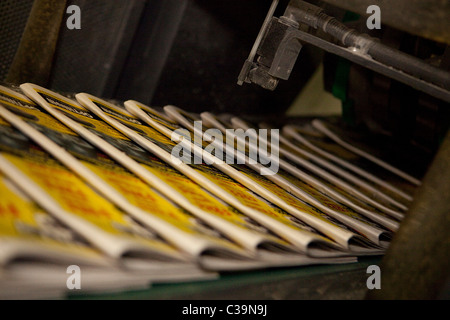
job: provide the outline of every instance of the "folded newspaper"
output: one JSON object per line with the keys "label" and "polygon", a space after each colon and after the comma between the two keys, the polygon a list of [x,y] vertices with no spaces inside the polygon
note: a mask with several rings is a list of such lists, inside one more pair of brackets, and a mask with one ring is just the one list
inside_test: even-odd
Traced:
{"label": "folded newspaper", "polygon": [[[142,139],[141,133],[129,129],[131,124],[121,127],[110,113],[119,112],[123,115],[127,112],[98,99],[91,97],[100,108],[87,101],[86,106],[110,123],[117,126],[120,130],[138,143],[144,148],[164,159],[167,163],[201,185],[210,192],[222,200],[258,222],[292,243],[305,253],[314,256],[322,256],[349,255],[345,251],[328,239],[315,232],[301,224],[295,224],[291,218],[286,214],[269,205],[241,185],[218,171],[212,170],[206,166],[189,166],[184,163],[174,162],[171,156],[171,152],[175,144],[166,137],[148,127],[140,126],[141,131],[146,130],[146,139]],[[127,114],[128,118],[133,119],[132,114]],[[78,95],[77,97],[86,98],[86,95]],[[157,146],[162,142],[164,149]],[[168,166],[167,170],[173,171]],[[101,110],[109,110],[107,113]]]}
{"label": "folded newspaper", "polygon": [[[0,267],[2,271],[0,275],[0,299],[7,298],[32,298],[48,294],[52,297],[62,295],[66,291],[67,271],[68,266],[76,265],[83,267],[83,292],[95,292],[148,286],[149,282],[144,278],[120,270],[117,265],[92,247],[70,229],[60,223],[55,219],[37,206],[25,196],[22,191],[9,180],[2,176],[0,180]],[[44,281],[45,275],[53,281]],[[115,278],[119,281],[111,281]]]}
{"label": "folded newspaper", "polygon": [[[253,253],[236,245],[216,230],[209,228],[207,224],[195,219],[163,197],[105,155],[96,152],[92,145],[89,153],[83,152],[84,156],[83,161],[76,159],[74,155],[80,156],[80,150],[72,153],[67,152],[27,123],[27,117],[19,117],[6,110],[2,110],[2,115],[23,131],[55,157],[54,159],[47,152],[46,157],[51,157],[53,166],[57,166],[57,158],[64,164],[74,170],[69,181],[55,181],[51,184],[61,188],[74,188],[78,185],[86,192],[90,192],[89,197],[98,197],[91,201],[97,205],[103,201],[103,206],[110,205],[106,207],[95,208],[100,216],[95,221],[105,218],[102,224],[110,232],[111,217],[105,217],[119,210],[130,221],[135,221],[133,226],[119,226],[122,230],[137,229],[136,221],[150,229],[139,228],[141,232],[149,233],[160,241],[163,239],[172,245],[183,253],[183,256],[176,251],[162,252],[158,254],[173,254],[177,252],[178,258],[184,257],[201,264],[203,268],[226,270],[256,268],[263,267],[262,263],[253,257]],[[44,122],[45,114],[37,108],[33,114],[47,130],[53,130],[55,119],[47,116]],[[79,176],[89,182],[98,193],[103,194],[104,198],[93,192],[89,187]],[[73,203],[66,204],[67,199],[59,199],[67,206],[74,205]],[[79,190],[69,190],[71,194],[78,194]],[[159,242],[160,249],[169,250]],[[69,206],[68,211],[78,210]],[[61,165],[57,168],[61,171],[65,169]],[[80,201],[72,201],[78,205]],[[60,135],[65,133],[60,129]]]}
{"label": "folded newspaper", "polygon": [[[280,152],[280,157],[294,166],[301,166],[303,170],[307,170],[332,184],[334,188],[341,188],[347,192],[351,196],[358,198],[368,204],[388,214],[394,218],[400,220],[404,217],[404,213],[409,207],[402,203],[366,181],[348,172],[324,158],[317,155],[305,148],[298,146],[293,143],[282,134],[279,134],[279,140],[280,144],[279,148]],[[274,127],[267,123],[261,123],[258,125],[251,125],[246,121],[233,115],[228,121],[229,125],[234,128],[239,128],[246,130],[250,133],[254,133],[254,128],[271,129]]]}
{"label": "folded newspaper", "polygon": [[[399,176],[395,173],[402,171],[396,168],[393,172],[377,166],[376,162],[372,163],[357,153],[355,153],[330,139],[311,124],[308,128],[292,125],[287,125],[283,127],[282,132],[291,145],[299,148],[306,149],[317,156],[326,159],[346,172],[354,175],[376,186],[381,191],[407,206],[411,203],[416,188],[419,182],[416,178],[409,177],[409,181],[404,179],[405,173]],[[313,121],[317,126],[322,129],[326,128],[321,121]],[[346,146],[355,151],[359,148],[352,146],[347,143]],[[393,166],[387,165],[388,169]],[[325,132],[331,133],[329,129]]]}
{"label": "folded newspaper", "polygon": [[[92,225],[62,216],[63,211],[46,198],[46,194],[38,191],[32,180],[27,180],[13,163],[29,168],[29,172],[33,172],[49,183],[62,183],[61,179],[49,179],[48,172],[40,163],[32,160],[22,161],[20,156],[15,158],[11,152],[4,149],[12,148],[12,144],[4,145],[3,141],[7,139],[16,144],[19,133],[2,135],[0,162],[0,171],[4,173],[0,185],[0,201],[2,213],[0,217],[0,246],[1,250],[0,261],[0,298],[26,298],[45,297],[46,292],[63,294],[68,292],[67,281],[67,267],[76,266],[82,269],[82,285],[79,292],[105,292],[111,290],[135,289],[148,287],[152,282],[197,279],[208,279],[215,278],[214,274],[206,273],[193,265],[186,263],[174,253],[163,260],[151,246],[131,242],[125,239],[102,237],[101,231],[96,230]],[[96,241],[109,246],[110,256],[87,241],[97,237]],[[39,206],[32,202],[27,195],[28,191],[30,196],[40,197],[43,206]],[[88,205],[76,204],[86,210],[85,214],[93,215],[95,207],[88,212]],[[56,192],[67,192],[68,185],[61,184]],[[51,170],[53,174],[60,175],[65,173]],[[90,233],[90,237],[83,237],[83,233]],[[58,212],[54,216],[46,212]],[[25,137],[20,137],[21,142],[26,141]],[[73,194],[65,194],[67,198]],[[46,206],[48,210],[41,209]]]}
{"label": "folded newspaper", "polygon": [[[398,224],[391,218],[398,219],[403,219],[403,213],[387,204],[383,204],[374,200],[370,197],[342,180],[327,172],[307,160],[296,157],[289,160],[285,155],[289,153],[284,147],[277,145],[279,157],[279,167],[286,172],[278,172],[281,176],[295,185],[299,181],[303,181],[319,191],[383,226],[393,231],[398,230]],[[267,132],[268,139],[260,139],[254,128],[248,128],[246,132],[254,133],[254,141],[248,143],[244,140],[245,136],[234,135],[238,143],[248,144],[248,149],[259,147],[258,145],[264,144],[273,149],[269,139],[272,140],[270,133],[274,129],[261,129]],[[202,119],[213,126],[221,129],[225,134],[226,130],[220,119],[209,113],[201,113]],[[283,137],[276,137],[281,140]],[[304,185],[303,190],[307,189]],[[232,125],[229,122],[228,127]],[[279,182],[281,186],[284,184]]]}
{"label": "folded newspaper", "polygon": [[[219,162],[213,162],[213,165],[230,175],[256,193],[284,209],[303,221],[313,216],[321,218],[321,223],[316,226],[322,228],[326,225],[322,221],[326,221],[334,223],[339,222],[341,226],[345,226],[356,234],[362,235],[364,237],[353,237],[352,240],[356,240],[359,246],[365,246],[366,252],[382,250],[383,247],[387,247],[391,232],[378,226],[374,223],[366,220],[357,213],[341,205],[337,202],[323,194],[316,191],[301,180],[291,177],[280,168],[278,173],[272,172],[260,163],[253,161],[243,152],[233,147],[229,148],[219,139],[207,136],[209,132],[205,131],[206,138],[220,153],[228,149],[234,150],[237,161],[232,164],[223,165]],[[195,119],[180,109],[172,106],[165,107],[166,112],[195,134],[203,136],[202,128],[196,132]],[[296,184],[304,184],[304,189],[299,188]],[[265,176],[259,174],[265,172]]]}
{"label": "folded newspaper", "polygon": [[[269,184],[265,190],[266,194],[271,191],[278,193],[271,197],[280,203],[279,211],[283,206],[288,209],[292,215],[310,227],[314,227],[336,241],[360,254],[368,254],[371,250],[378,251],[373,246],[357,235],[351,232],[343,225],[331,220],[328,216],[323,215],[307,205],[301,202],[298,198],[292,197],[275,185]],[[216,166],[219,170],[215,170],[208,165],[208,172],[203,172],[204,176],[209,173],[208,177],[220,183],[216,177],[223,177],[228,175],[228,178],[236,178],[237,181],[246,183],[246,177],[233,169],[231,166],[216,158],[211,154],[204,151],[201,145],[196,145],[190,137],[188,132],[184,132],[184,135],[189,138],[185,140],[182,139],[183,131],[173,124],[168,125],[166,121],[165,126],[155,111],[135,101],[127,101],[125,104],[129,110],[137,115],[142,119],[162,132],[168,137],[171,137],[184,143],[186,148],[198,149],[197,153],[203,156]],[[255,187],[261,187],[261,183],[268,182],[262,180],[257,183],[250,183],[250,191]],[[255,175],[255,179],[262,179],[261,176]],[[207,166],[196,166],[198,170]],[[308,208],[309,214],[304,211],[303,208]],[[221,171],[223,174],[216,174]],[[278,195],[282,199],[277,199]],[[345,230],[345,235],[341,232]],[[361,245],[363,242],[367,246]],[[288,212],[284,211],[285,215]]]}
{"label": "folded newspaper", "polygon": [[[234,240],[252,255],[252,260],[247,262],[243,260],[233,265],[230,255],[225,261],[218,260],[219,256],[215,255],[216,265],[212,264],[213,258],[209,256],[207,261],[202,261],[202,267],[224,270],[224,268],[233,269],[258,268],[262,267],[300,265],[314,263],[318,264],[325,263],[340,263],[354,261],[352,257],[335,258],[331,259],[327,257],[344,256],[350,255],[331,243],[330,248],[337,248],[336,253],[329,254],[324,250],[312,250],[327,253],[319,259],[301,254],[296,248],[282,240],[234,209],[221,203],[218,199],[211,196],[190,180],[175,172],[170,172],[167,167],[162,163],[144,153],[137,157],[141,161],[146,160],[146,169],[149,168],[159,176],[149,181],[149,173],[142,175],[143,166],[129,158],[123,156],[124,152],[114,152],[114,148],[105,148],[104,150],[134,171],[163,193],[177,202],[186,209],[225,234],[225,236]],[[69,103],[73,106],[77,103],[58,95],[59,103]],[[185,194],[189,195],[188,200],[197,206],[187,206],[183,198]],[[84,131],[65,121],[82,135]],[[105,136],[106,123],[99,122],[103,127],[102,135]],[[100,142],[99,147],[104,148],[109,145]],[[167,181],[170,185],[169,187],[163,188]],[[95,120],[95,116],[91,115],[88,119]],[[114,131],[113,127],[109,128],[109,132]],[[94,141],[87,134],[89,141]],[[208,212],[200,212],[206,209]],[[163,177],[164,181],[158,178]],[[55,112],[55,108],[50,110]],[[145,126],[141,130],[146,130]],[[119,186],[116,180],[117,188]]]}
{"label": "folded newspaper", "polygon": [[[8,248],[0,258],[0,298],[61,296],[67,293],[67,265],[77,265],[86,270],[84,291],[89,292],[145,288],[156,282],[216,279],[220,272],[278,267],[355,262],[358,256],[383,254],[413,198],[399,186],[374,185],[356,172],[343,167],[330,157],[302,145],[296,138],[299,128],[285,127],[277,144],[271,134],[246,140],[227,129],[270,129],[269,125],[253,126],[234,116],[219,117],[209,113],[191,114],[171,105],[158,111],[133,100],[122,103],[109,101],[84,93],[68,97],[33,84],[24,84],[17,88],[0,87],[0,168],[1,210],[9,210],[8,220],[0,222],[9,226],[0,229],[0,247]],[[253,162],[251,151],[261,145],[266,145],[266,153],[257,155],[259,162]],[[316,123],[309,129],[324,140],[323,128]],[[272,151],[279,156],[276,171],[271,162]],[[231,138],[231,142],[216,139],[219,133]],[[202,121],[205,127],[198,128],[196,121]],[[42,275],[36,280],[33,273]]]}

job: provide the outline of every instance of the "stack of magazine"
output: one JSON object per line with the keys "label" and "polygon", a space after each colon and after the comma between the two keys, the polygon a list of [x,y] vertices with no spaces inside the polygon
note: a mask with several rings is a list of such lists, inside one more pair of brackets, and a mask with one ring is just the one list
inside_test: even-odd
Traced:
{"label": "stack of magazine", "polygon": [[17,87],[0,87],[0,299],[33,298],[60,298],[72,293],[99,293],[149,288],[154,283],[215,280],[224,272],[242,271],[324,264],[355,263],[360,256],[383,255],[406,213],[421,181],[348,142],[338,128],[319,119],[302,126],[287,125],[278,130],[269,123],[249,123],[235,115],[193,114],[171,105],[157,110],[133,100],[122,103],[106,100],[84,93],[65,95],[28,83]]}

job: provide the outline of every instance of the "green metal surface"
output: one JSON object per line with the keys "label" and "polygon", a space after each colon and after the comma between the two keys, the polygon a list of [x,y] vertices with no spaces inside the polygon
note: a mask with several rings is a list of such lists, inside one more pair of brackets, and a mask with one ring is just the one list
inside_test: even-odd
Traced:
{"label": "green metal surface", "polygon": [[366,293],[366,281],[369,276],[366,272],[368,265],[379,265],[381,257],[366,257],[359,259],[358,263],[335,265],[323,265],[265,270],[250,272],[243,272],[222,274],[218,280],[165,284],[154,284],[151,288],[143,290],[94,295],[72,295],[68,299],[111,300],[169,300],[173,299],[200,300],[320,300],[332,300],[336,299],[355,300],[363,299]]}

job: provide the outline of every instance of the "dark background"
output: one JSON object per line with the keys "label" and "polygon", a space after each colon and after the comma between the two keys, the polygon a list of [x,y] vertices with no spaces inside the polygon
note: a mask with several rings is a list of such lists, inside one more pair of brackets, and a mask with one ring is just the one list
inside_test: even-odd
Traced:
{"label": "dark background", "polygon": [[[343,108],[342,117],[347,124],[392,138],[399,144],[417,148],[431,156],[435,152],[450,124],[448,105],[389,79],[354,65],[347,65],[347,73],[339,73],[337,67],[343,63],[338,57],[323,54],[322,50],[304,45],[289,81],[281,81],[275,91],[271,92],[252,84],[237,85],[237,77],[252,47],[272,0],[68,0],[67,6],[74,4],[81,8],[81,30],[69,30],[65,25],[68,15],[64,15],[56,46],[56,51],[47,83],[41,85],[65,93],[87,92],[100,97],[121,100],[134,99],[155,107],[172,104],[193,112],[209,111],[217,113],[226,113],[284,121],[285,112],[303,88],[320,62],[324,62],[325,90],[335,93],[335,86],[339,83]],[[17,49],[34,0],[0,0],[0,82],[4,81]],[[384,25],[376,36],[389,45],[426,60],[434,60],[446,53],[447,69],[450,65],[450,48]],[[438,18],[445,5],[437,6],[438,0],[433,0],[434,5],[423,11],[418,0],[411,3],[411,12],[421,11],[419,17],[424,26],[434,26],[432,17]],[[408,6],[403,0],[383,10],[383,21],[396,23],[396,17],[407,13]],[[323,6],[327,12],[342,20],[346,11],[314,0],[309,0]],[[348,6],[360,11],[361,19],[351,23],[367,32],[363,6]],[[281,0],[275,16],[281,16],[289,0]],[[335,0],[324,0],[327,4]]]}
{"label": "dark background", "polygon": [[[242,114],[282,114],[290,105],[308,79],[321,59],[320,54],[309,47],[302,52],[297,66],[290,81],[281,83],[275,92],[270,92],[253,85],[237,86],[237,78],[244,62],[248,56],[270,5],[271,0],[167,0],[163,1],[153,0],[114,1],[104,0],[73,0],[68,3],[80,6],[82,14],[82,30],[69,30],[63,26],[58,44],[50,85],[52,89],[65,92],[88,92],[102,97],[122,100],[133,99],[155,106],[173,104],[190,111],[232,112]],[[279,9],[284,9],[288,1],[281,1]]]}

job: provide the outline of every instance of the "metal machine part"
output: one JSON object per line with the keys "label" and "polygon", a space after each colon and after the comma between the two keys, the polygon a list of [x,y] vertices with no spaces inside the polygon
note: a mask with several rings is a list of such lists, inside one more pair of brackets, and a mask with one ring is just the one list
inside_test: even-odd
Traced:
{"label": "metal machine part", "polygon": [[449,131],[433,163],[428,171],[409,211],[384,258],[380,261],[383,274],[381,281],[381,290],[372,290],[367,293],[367,299],[439,299],[446,296],[450,279],[450,261],[447,256],[450,249],[450,242],[448,232],[450,228],[450,181],[448,177],[450,173],[450,133]]}
{"label": "metal machine part", "polygon": [[321,0],[327,3],[346,10],[350,10],[363,16],[366,12],[368,7],[375,4],[381,8],[383,24],[402,31],[427,39],[442,43],[450,44],[450,2],[445,0],[407,0],[385,1],[361,0]]}
{"label": "metal machine part", "polygon": [[[417,58],[385,45],[376,39],[347,27],[336,19],[324,13],[321,8],[300,0],[291,0],[283,16],[279,18],[271,17],[274,10],[271,8],[261,31],[262,39],[260,45],[258,39],[255,45],[258,56],[257,61],[253,62],[252,54],[245,63],[238,80],[238,84],[246,83],[255,83],[269,90],[274,90],[277,86],[280,79],[284,80],[288,79],[304,42],[318,47],[326,51],[337,55],[424,92],[450,103],[450,73],[427,63]],[[340,46],[328,40],[329,36],[340,42]],[[309,27],[308,33],[299,29],[304,26]],[[272,7],[278,3],[274,0]]]}
{"label": "metal machine part", "polygon": [[[322,9],[303,1],[291,0],[282,18],[273,18],[271,9],[261,32],[261,42],[255,42],[256,62],[250,54],[239,76],[238,84],[253,83],[270,90],[276,89],[280,79],[287,80],[303,43],[311,44],[328,52],[339,61],[346,61],[347,69],[342,102],[353,102],[353,110],[373,132],[386,134],[397,139],[395,127],[400,123],[400,136],[405,146],[409,144],[429,149],[430,158],[440,146],[438,139],[444,137],[448,127],[450,94],[449,52],[448,46],[437,67],[393,47],[386,46],[379,41],[346,26],[337,20],[323,13]],[[448,261],[445,256],[449,249],[448,233],[449,227],[449,202],[448,198],[449,150],[450,132],[446,137],[425,176],[422,187],[417,192],[414,203],[381,264],[383,274],[381,290],[369,292],[365,298],[372,299],[439,299],[449,282]],[[333,70],[337,79],[339,66]],[[330,41],[330,36],[341,44]],[[416,48],[420,48],[420,43],[416,41]]]}

